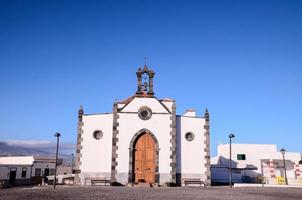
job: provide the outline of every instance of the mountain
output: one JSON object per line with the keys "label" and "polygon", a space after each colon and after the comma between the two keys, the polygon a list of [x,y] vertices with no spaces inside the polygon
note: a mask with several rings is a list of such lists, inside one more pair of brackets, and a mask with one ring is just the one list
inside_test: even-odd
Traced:
{"label": "mountain", "polygon": [[55,155],[52,153],[46,152],[41,150],[29,148],[28,147],[14,146],[8,145],[7,143],[3,142],[0,141],[0,156],[20,156],[37,155],[51,155],[49,154]]}
{"label": "mountain", "polygon": [[[15,145],[10,145],[5,142],[1,141],[0,142],[0,155],[1,157],[6,156],[38,156],[55,157],[55,150],[51,152],[43,150],[40,149],[36,147],[34,148],[21,146]],[[63,163],[67,165],[70,165],[72,161],[72,155],[60,153],[58,157],[63,159]]]}

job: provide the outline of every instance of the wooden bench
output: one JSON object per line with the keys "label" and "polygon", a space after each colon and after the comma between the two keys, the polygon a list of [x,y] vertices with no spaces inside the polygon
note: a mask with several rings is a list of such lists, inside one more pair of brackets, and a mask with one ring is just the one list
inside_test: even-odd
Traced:
{"label": "wooden bench", "polygon": [[206,186],[205,182],[199,179],[191,178],[189,179],[184,179],[184,183],[186,187],[187,186],[191,184],[193,185],[197,185],[202,186],[203,184],[204,188]]}
{"label": "wooden bench", "polygon": [[101,184],[105,186],[107,186],[107,182],[109,187],[110,185],[110,180],[107,179],[102,177],[86,177],[85,180],[85,186],[88,180],[89,183],[90,181],[91,186],[95,186],[96,185]]}

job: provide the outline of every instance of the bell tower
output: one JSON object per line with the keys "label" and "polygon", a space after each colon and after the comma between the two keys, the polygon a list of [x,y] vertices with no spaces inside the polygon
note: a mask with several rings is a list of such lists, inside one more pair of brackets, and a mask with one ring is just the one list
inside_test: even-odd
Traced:
{"label": "bell tower", "polygon": [[153,86],[153,79],[155,74],[153,70],[152,69],[148,69],[147,65],[145,64],[142,70],[140,67],[136,73],[137,77],[137,90],[136,95],[141,95],[146,94],[150,96],[152,96],[154,95]]}

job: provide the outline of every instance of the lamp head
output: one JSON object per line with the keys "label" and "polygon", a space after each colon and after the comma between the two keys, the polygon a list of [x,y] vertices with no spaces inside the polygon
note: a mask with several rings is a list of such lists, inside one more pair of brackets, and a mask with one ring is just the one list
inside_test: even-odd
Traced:
{"label": "lamp head", "polygon": [[54,136],[56,137],[60,137],[60,133],[55,133]]}
{"label": "lamp head", "polygon": [[235,135],[233,134],[229,134],[228,138],[229,136],[230,140],[231,138],[235,138]]}
{"label": "lamp head", "polygon": [[283,148],[280,149],[281,154],[285,154],[286,150]]}

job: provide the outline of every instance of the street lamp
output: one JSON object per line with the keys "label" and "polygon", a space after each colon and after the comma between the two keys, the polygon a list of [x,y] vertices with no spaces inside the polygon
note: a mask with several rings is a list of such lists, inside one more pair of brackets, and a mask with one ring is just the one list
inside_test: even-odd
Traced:
{"label": "street lamp", "polygon": [[53,184],[53,188],[55,189],[56,183],[57,167],[58,157],[59,141],[60,133],[55,133],[55,135],[53,136],[57,137],[57,140],[56,153],[55,168],[55,172]]}
{"label": "street lamp", "polygon": [[228,138],[229,136],[229,184],[231,189],[232,187],[232,162],[231,147],[232,138],[235,138],[235,135],[233,134],[229,134]]}
{"label": "street lamp", "polygon": [[288,183],[286,169],[285,154],[286,150],[283,148],[281,148],[280,151],[282,155],[283,159],[284,170],[285,178],[285,184],[288,185]]}
{"label": "street lamp", "polygon": [[73,175],[74,162],[74,154],[72,152],[71,157],[72,155],[72,160],[71,167],[72,173]]}

